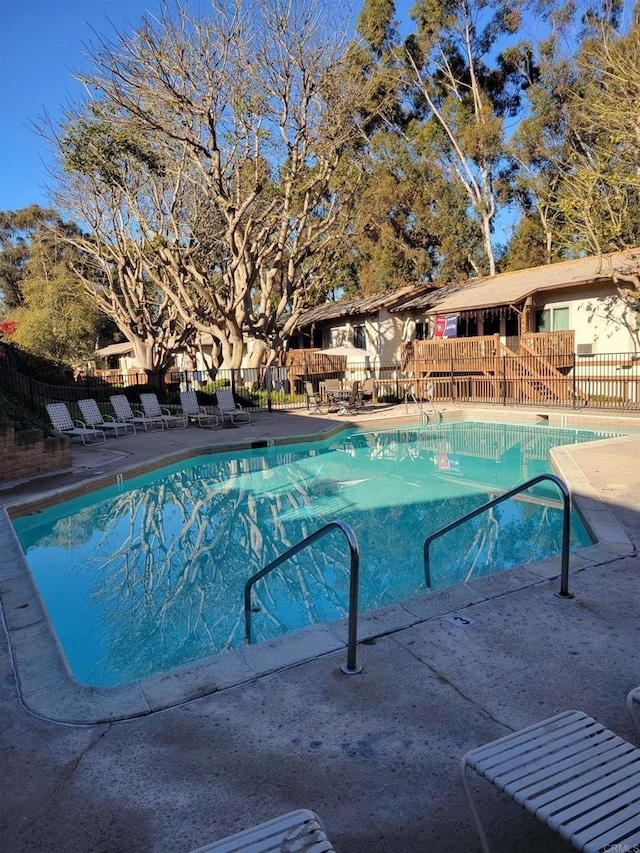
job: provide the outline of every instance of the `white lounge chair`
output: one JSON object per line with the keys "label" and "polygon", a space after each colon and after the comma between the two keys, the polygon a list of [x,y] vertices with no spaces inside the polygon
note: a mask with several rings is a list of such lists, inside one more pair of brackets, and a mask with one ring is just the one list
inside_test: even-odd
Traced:
{"label": "white lounge chair", "polygon": [[191,853],[286,853],[336,853],[325,834],[319,818],[311,810],[301,810],[291,812],[209,845],[199,848]]}
{"label": "white lounge chair", "polygon": [[84,445],[96,443],[102,443],[106,441],[106,435],[102,430],[87,426],[83,421],[72,419],[66,404],[62,402],[46,404],[47,412],[54,430],[59,433],[68,435],[72,437],[79,437]]}
{"label": "white lounge chair", "polygon": [[146,417],[143,413],[133,410],[128,399],[125,395],[114,395],[110,397],[110,402],[114,410],[117,419],[125,423],[140,424],[144,426],[145,431],[149,431],[154,429],[163,430],[164,424],[161,418],[154,419]]}
{"label": "white lounge chair", "polygon": [[182,409],[188,420],[197,422],[200,427],[211,427],[217,426],[221,423],[221,419],[216,414],[208,413],[198,402],[197,396],[195,391],[192,390],[180,392],[180,397]]}
{"label": "white lounge chair", "polygon": [[240,405],[235,402],[231,389],[221,389],[216,392],[217,405],[223,419],[228,418],[232,423],[241,422],[250,422],[251,418],[250,413],[242,408]]}
{"label": "white lounge chair", "polygon": [[470,751],[462,759],[463,784],[484,853],[488,853],[489,848],[477,807],[472,797],[466,774],[467,768],[471,768],[513,799],[576,848],[589,853],[617,850],[635,850],[640,842],[640,751],[581,711],[570,710]]}
{"label": "white lounge chair", "polygon": [[160,420],[167,429],[177,428],[182,429],[187,427],[187,418],[184,413],[176,414],[172,413],[165,407],[161,407],[155,393],[145,393],[140,395],[140,401],[146,418],[156,421]]}
{"label": "white lounge chair", "polygon": [[88,426],[95,428],[99,428],[106,432],[110,431],[117,437],[123,437],[136,434],[135,424],[131,422],[117,421],[112,417],[107,415],[105,419],[100,410],[97,403],[94,399],[83,399],[78,401],[78,405],[85,421]]}
{"label": "white lounge chair", "polygon": [[640,740],[640,687],[631,690],[627,697],[627,705],[637,731],[639,742]]}

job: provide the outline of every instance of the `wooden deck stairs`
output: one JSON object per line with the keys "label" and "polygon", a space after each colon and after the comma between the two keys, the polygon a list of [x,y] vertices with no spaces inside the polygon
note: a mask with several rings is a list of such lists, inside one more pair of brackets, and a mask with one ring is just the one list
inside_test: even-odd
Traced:
{"label": "wooden deck stairs", "polygon": [[404,362],[405,369],[412,371],[416,379],[424,380],[441,376],[473,375],[504,380],[520,398],[521,402],[573,405],[576,399],[585,404],[587,396],[575,388],[574,384],[566,375],[573,365],[574,334],[571,330],[554,333],[529,333],[516,339],[517,352],[501,342],[499,335],[417,341],[407,345]]}

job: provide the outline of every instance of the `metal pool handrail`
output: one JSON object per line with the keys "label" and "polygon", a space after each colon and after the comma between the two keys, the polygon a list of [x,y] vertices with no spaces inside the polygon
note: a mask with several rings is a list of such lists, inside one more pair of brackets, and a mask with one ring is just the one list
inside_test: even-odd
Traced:
{"label": "metal pool handrail", "polygon": [[356,536],[352,529],[348,524],[338,521],[332,521],[308,536],[282,554],[254,575],[246,582],[244,592],[245,626],[245,642],[251,644],[251,589],[255,582],[259,580],[275,568],[334,529],[339,529],[346,537],[350,552],[350,588],[348,626],[348,644],[347,663],[341,667],[341,671],[346,674],[356,674],[362,672],[362,667],[356,664],[358,594],[359,580],[359,548]]}
{"label": "metal pool handrail", "polygon": [[574,598],[568,589],[571,498],[566,484],[558,477],[552,474],[541,474],[491,500],[475,510],[459,518],[427,537],[423,547],[425,581],[428,589],[431,585],[429,553],[430,542],[491,508],[541,482],[547,480],[553,482],[561,491],[563,498],[563,534],[561,568],[561,581],[560,590],[556,595],[563,598]]}

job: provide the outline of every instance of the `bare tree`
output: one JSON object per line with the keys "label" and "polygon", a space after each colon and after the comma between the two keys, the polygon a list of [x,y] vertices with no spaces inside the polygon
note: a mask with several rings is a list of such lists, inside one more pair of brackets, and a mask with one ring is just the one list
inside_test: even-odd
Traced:
{"label": "bare tree", "polygon": [[78,249],[81,262],[74,265],[74,272],[101,312],[110,317],[133,347],[138,362],[154,382],[161,380],[177,349],[189,343],[194,331],[165,290],[168,272],[161,253],[183,238],[173,210],[183,197],[179,165],[170,172],[164,170],[159,160],[131,129],[116,138],[99,110],[94,110],[92,123],[80,117],[67,116],[67,123],[57,138],[63,164],[56,199],[90,229],[69,234],[68,241]]}
{"label": "bare tree", "polygon": [[[90,168],[93,183],[82,188],[97,215],[88,223],[107,255],[124,245],[133,256],[120,286],[133,296],[142,286],[141,277],[167,300],[159,307],[187,327],[210,333],[219,344],[223,366],[237,368],[248,350],[251,365],[260,364],[266,349],[277,349],[305,307],[314,302],[326,279],[336,247],[348,225],[349,199],[360,177],[352,154],[360,137],[354,117],[363,86],[346,74],[346,40],[335,36],[336,23],[315,0],[251,0],[247,2],[213,3],[210,17],[194,18],[183,7],[174,12],[165,3],[160,19],[145,18],[135,34],[121,34],[92,51],[93,71],[81,77],[94,100],[67,125],[70,132],[105,125],[118,157],[125,156],[118,168],[118,195],[107,195]],[[82,163],[70,161],[59,134],[67,169],[82,171]],[[121,263],[111,256],[106,267],[120,275]],[[133,187],[128,184],[137,170],[147,183]]]}

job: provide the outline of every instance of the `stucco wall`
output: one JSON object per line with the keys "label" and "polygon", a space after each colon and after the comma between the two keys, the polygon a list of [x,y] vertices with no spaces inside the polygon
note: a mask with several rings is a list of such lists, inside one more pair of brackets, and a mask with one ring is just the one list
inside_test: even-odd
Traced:
{"label": "stucco wall", "polygon": [[[566,288],[562,290],[537,294],[535,298],[536,309],[555,308],[567,306],[569,310],[569,327],[574,329],[576,346],[580,344],[593,344],[593,350],[595,354],[635,352],[637,348],[631,330],[636,329],[640,318],[636,312],[630,312],[618,297],[617,291],[613,285],[604,287],[594,285],[579,288],[579,293],[576,288]],[[625,318],[631,326],[631,329],[625,324]]]}

